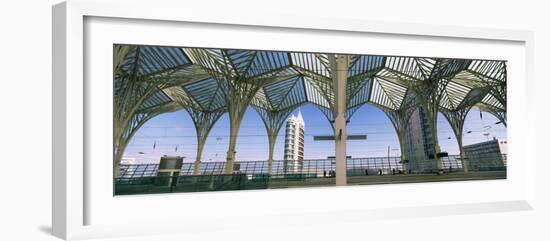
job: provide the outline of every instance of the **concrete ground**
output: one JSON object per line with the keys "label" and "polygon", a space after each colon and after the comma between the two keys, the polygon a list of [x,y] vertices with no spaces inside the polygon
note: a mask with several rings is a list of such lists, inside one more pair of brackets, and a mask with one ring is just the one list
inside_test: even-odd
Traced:
{"label": "concrete ground", "polygon": [[[248,182],[243,186],[234,186],[232,181],[218,183],[213,186],[217,187],[213,190],[211,189],[212,183],[185,184],[175,187],[148,185],[123,185],[117,187],[117,195],[134,194],[144,194],[161,193],[184,192],[212,191],[246,190],[259,189],[274,189],[289,188],[310,187],[335,186],[335,177],[327,178],[319,177],[321,178],[304,178],[300,179],[278,178],[270,179],[268,183],[264,182]],[[456,181],[483,180],[506,179],[506,171],[484,171],[482,172],[472,172],[466,173],[460,172],[439,174],[416,174],[384,175],[354,176],[348,177],[348,185],[367,185],[384,184],[407,183],[435,182]]]}
{"label": "concrete ground", "polygon": [[[440,175],[434,174],[387,175],[378,176],[378,175],[348,177],[348,185],[367,185],[382,184],[405,183],[433,182],[454,181],[484,180],[501,179],[506,179],[506,171],[485,171],[481,172],[473,172],[465,173],[461,172],[451,173],[445,173]],[[269,188],[285,188],[304,187],[327,186],[335,185],[335,178],[315,178],[309,179],[292,181],[271,179],[269,183]]]}

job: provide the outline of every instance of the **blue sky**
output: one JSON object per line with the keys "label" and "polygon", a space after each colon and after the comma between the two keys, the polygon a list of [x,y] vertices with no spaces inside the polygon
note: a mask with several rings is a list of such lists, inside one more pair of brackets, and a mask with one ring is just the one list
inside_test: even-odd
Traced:
{"label": "blue sky", "polygon": [[[193,161],[196,155],[196,136],[192,121],[186,111],[182,110],[176,112],[161,114],[143,125],[126,148],[125,157],[136,158],[137,163],[158,162],[161,155],[177,155],[187,157],[183,160],[187,162]],[[388,146],[390,147],[390,155],[399,156],[399,144],[397,136],[390,121],[382,111],[370,105],[365,105],[356,112],[348,125],[348,134],[368,134],[367,140],[353,141],[348,141],[346,154],[355,157],[374,157],[387,156]],[[253,109],[249,108],[246,113],[240,128],[236,153],[238,161],[267,160],[268,152],[268,143],[265,128],[260,118]],[[327,135],[333,133],[330,125],[324,115],[314,105],[308,104],[300,107],[305,123],[305,159],[325,158],[334,155],[334,143],[329,141],[313,141],[313,135]],[[469,131],[473,132],[464,135],[464,145],[485,141],[487,137],[483,135],[485,129],[489,128],[490,137],[506,138],[506,128],[501,124],[494,124],[499,120],[485,111],[481,120],[478,109],[472,109],[467,116],[463,132]],[[226,113],[219,120],[213,128],[206,143],[203,154],[202,161],[225,161],[226,154],[229,138],[229,117]],[[458,154],[458,147],[452,130],[444,117],[439,113],[438,122],[438,132],[441,149],[451,154]],[[283,159],[284,125],[280,131],[275,148],[274,159]]]}

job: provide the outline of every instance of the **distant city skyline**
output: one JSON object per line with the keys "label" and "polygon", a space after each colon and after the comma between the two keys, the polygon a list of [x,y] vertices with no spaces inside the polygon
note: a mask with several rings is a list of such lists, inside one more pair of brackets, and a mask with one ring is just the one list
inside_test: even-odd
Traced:
{"label": "distant city skyline", "polygon": [[[192,120],[184,110],[162,114],[145,123],[137,132],[127,147],[124,156],[126,158],[135,158],[137,163],[157,163],[162,155],[174,155],[185,156],[184,162],[190,162],[194,160],[196,153],[196,135]],[[400,156],[400,151],[397,135],[390,121],[382,111],[371,105],[365,105],[354,114],[347,126],[348,134],[368,134],[367,140],[359,141],[349,141],[347,145],[347,155],[354,157],[374,157],[387,156],[389,147],[391,156]],[[268,160],[268,143],[266,130],[260,118],[254,110],[249,107],[243,119],[237,142],[237,161]],[[313,142],[313,135],[332,135],[332,129],[326,117],[313,104],[307,104],[299,107],[307,129],[305,133],[305,148],[304,159],[324,159],[328,156],[334,156],[334,144],[330,142]],[[463,136],[464,145],[485,141],[494,137],[506,140],[506,128],[501,124],[496,124],[499,119],[484,111],[481,120],[478,108],[473,108],[467,116],[464,127],[464,132],[472,131]],[[229,121],[228,114],[224,114],[214,126],[207,139],[202,158],[203,162],[214,161],[225,162],[229,136]],[[446,151],[450,154],[459,154],[458,147],[452,129],[445,118],[439,113],[438,118],[438,134],[441,151]],[[274,156],[274,160],[284,160],[284,154],[285,128],[281,128],[276,142]],[[482,135],[489,125],[490,136]],[[298,109],[291,113],[297,115]]]}

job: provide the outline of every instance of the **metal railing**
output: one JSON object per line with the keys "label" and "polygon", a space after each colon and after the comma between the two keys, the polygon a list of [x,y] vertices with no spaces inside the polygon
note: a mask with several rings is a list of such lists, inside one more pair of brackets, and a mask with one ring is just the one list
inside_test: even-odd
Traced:
{"label": "metal railing", "polygon": [[[332,185],[335,181],[335,159],[323,159],[319,160],[305,160],[298,162],[289,163],[285,161],[273,161],[272,172],[269,176],[267,170],[268,165],[267,161],[246,161],[236,162],[234,174],[224,174],[225,162],[201,162],[200,175],[193,175],[194,163],[184,163],[178,176],[157,176],[158,164],[121,165],[121,176],[115,179],[115,195],[159,193],[180,192],[216,191],[225,190],[244,190],[274,188],[284,188],[294,186]],[[347,158],[347,176],[351,179],[362,178],[357,176],[382,175],[396,175],[403,174],[404,169],[400,157],[374,157],[370,158]],[[475,156],[466,156],[470,171],[486,171],[505,170],[506,155],[479,155]],[[462,166],[462,161],[459,155],[452,155],[441,158],[444,173],[463,171]],[[441,170],[427,168],[429,169],[416,169],[409,173],[416,174],[437,173]],[[433,162],[433,160],[419,160]]]}
{"label": "metal railing", "polygon": [[[389,174],[395,172],[399,173],[403,171],[403,167],[400,157],[395,156],[393,157],[384,157],[350,158],[347,159],[348,176],[372,174],[377,174],[380,170],[384,174]],[[285,168],[285,163],[290,164],[286,161],[280,160],[273,161],[271,175],[278,176],[288,174],[308,174],[311,176],[327,176],[330,172],[335,171],[335,159],[317,159],[313,160],[305,160],[298,162],[298,165],[291,168]],[[466,156],[469,163],[469,170],[474,171],[479,171],[505,168],[506,164],[506,155],[504,154],[499,158],[494,155],[486,155]],[[120,177],[126,178],[156,176],[158,168],[158,164],[137,164],[133,165],[121,165],[121,169]],[[268,161],[237,161],[235,170],[240,173],[253,174],[268,174]],[[202,162],[200,168],[200,175],[214,175],[223,174],[225,169],[225,162]],[[443,170],[449,172],[462,171],[462,161],[459,155],[450,155],[441,159]],[[183,163],[179,176],[185,176],[193,175],[194,163]],[[429,172],[433,170],[415,170],[418,172]],[[412,165],[411,169],[416,169]]]}
{"label": "metal railing", "polygon": [[212,191],[235,190],[267,189],[269,178],[267,175],[257,175],[239,174],[235,174],[203,175],[173,176],[158,176],[134,177],[123,177],[117,178],[115,182],[116,186],[115,191],[115,195],[134,194],[166,193],[177,192],[189,192]]}

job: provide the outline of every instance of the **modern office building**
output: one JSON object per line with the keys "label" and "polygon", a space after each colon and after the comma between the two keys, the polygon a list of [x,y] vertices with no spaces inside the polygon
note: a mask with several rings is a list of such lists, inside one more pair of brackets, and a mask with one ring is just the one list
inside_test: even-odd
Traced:
{"label": "modern office building", "polygon": [[299,172],[302,168],[304,156],[304,130],[305,124],[300,111],[299,110],[297,116],[293,115],[287,119],[286,124],[285,135],[284,158],[285,162],[284,167],[285,172]]}
{"label": "modern office building", "polygon": [[434,145],[432,139],[432,135],[426,114],[422,108],[418,107],[412,114],[409,120],[408,127],[405,134],[405,152],[409,161],[409,169],[414,172],[420,172],[424,170],[436,169],[436,164],[434,158]]}
{"label": "modern office building", "polygon": [[465,156],[468,160],[469,166],[468,164],[469,170],[496,170],[505,168],[506,164],[507,144],[507,139],[500,139],[494,138],[491,140],[487,141],[464,146],[463,148],[464,150]]}

